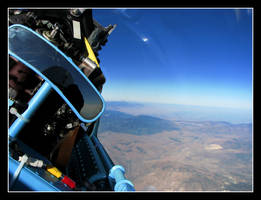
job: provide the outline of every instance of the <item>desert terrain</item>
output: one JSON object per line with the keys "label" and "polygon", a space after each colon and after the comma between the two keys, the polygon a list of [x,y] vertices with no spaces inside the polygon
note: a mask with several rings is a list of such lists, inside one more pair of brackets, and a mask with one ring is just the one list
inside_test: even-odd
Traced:
{"label": "desert terrain", "polygon": [[[143,116],[135,121],[138,116],[128,115],[118,112],[118,114],[114,112],[106,111],[101,123],[98,137],[111,157],[114,163],[124,166],[127,178],[133,182],[137,191],[252,191],[252,124],[249,123],[233,124],[227,122],[213,121],[169,121],[165,122],[165,126],[153,131],[157,126],[157,118],[152,118],[149,116]],[[130,121],[128,129],[120,128],[121,124],[126,127],[126,121]],[[119,131],[124,130],[124,132]]]}

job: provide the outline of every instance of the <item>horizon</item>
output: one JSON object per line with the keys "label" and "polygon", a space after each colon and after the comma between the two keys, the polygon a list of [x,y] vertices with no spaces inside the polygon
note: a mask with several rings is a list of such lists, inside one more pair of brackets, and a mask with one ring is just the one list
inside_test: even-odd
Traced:
{"label": "horizon", "polygon": [[144,104],[142,105],[149,104],[147,105],[152,104],[164,105],[177,106],[186,106],[207,108],[214,108],[218,109],[219,108],[235,110],[245,110],[253,112],[252,111],[253,107],[249,109],[250,108],[230,107],[215,105],[207,105],[201,104],[203,105],[189,104],[176,103],[164,102],[157,102],[141,101],[123,100],[108,100],[104,99],[105,103],[105,107],[106,107],[106,103],[115,102],[123,103],[138,104]]}
{"label": "horizon", "polygon": [[138,116],[141,115],[145,115],[152,116],[168,120],[181,121],[217,121],[222,122],[220,121],[227,122],[233,124],[253,124],[253,114],[252,110],[246,109],[233,108],[221,107],[201,106],[195,105],[173,104],[159,103],[152,103],[128,101],[105,101],[105,111],[113,110],[118,111],[129,114]]}
{"label": "horizon", "polygon": [[173,8],[167,9],[124,9],[111,9],[93,9],[93,16],[101,25],[117,24],[116,28],[109,37],[108,42],[99,53],[101,60],[100,65],[106,78],[106,82],[102,94],[105,100],[113,100],[163,103],[236,108],[253,109],[253,73],[252,48],[253,44],[252,37],[253,9],[247,8],[239,9],[235,8],[217,9],[213,8],[203,9],[177,9]]}

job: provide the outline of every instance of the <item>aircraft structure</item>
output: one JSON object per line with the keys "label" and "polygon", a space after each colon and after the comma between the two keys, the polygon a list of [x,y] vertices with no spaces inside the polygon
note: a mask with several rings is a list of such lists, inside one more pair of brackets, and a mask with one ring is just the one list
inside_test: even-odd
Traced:
{"label": "aircraft structure", "polygon": [[91,9],[9,9],[8,44],[9,66],[8,109],[9,113],[8,146],[8,181],[9,191],[41,191],[45,192],[64,191],[135,191],[133,183],[125,178],[125,169],[119,165],[115,165],[99,140],[97,135],[99,124],[99,120],[105,108],[105,103],[101,94],[105,80],[100,64],[98,53],[106,43],[108,37],[116,27],[116,25],[102,26],[93,18]]}

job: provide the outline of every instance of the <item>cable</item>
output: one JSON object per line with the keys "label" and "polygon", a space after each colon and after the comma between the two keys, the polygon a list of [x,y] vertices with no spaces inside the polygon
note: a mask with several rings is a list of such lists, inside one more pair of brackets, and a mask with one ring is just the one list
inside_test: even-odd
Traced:
{"label": "cable", "polygon": [[[45,165],[43,161],[35,158],[29,157],[28,158],[25,164],[29,165],[33,167],[39,167],[40,168],[45,167]],[[17,161],[21,162],[23,158],[24,157],[19,156],[19,160]]]}
{"label": "cable", "polygon": [[16,116],[25,122],[29,122],[29,120],[25,118],[21,115],[19,114],[16,108],[12,107],[11,107],[9,112],[14,115]]}
{"label": "cable", "polygon": [[19,165],[14,174],[10,183],[10,187],[11,189],[17,179],[24,165],[27,161],[28,160],[28,156],[25,154],[21,157],[21,161]]}

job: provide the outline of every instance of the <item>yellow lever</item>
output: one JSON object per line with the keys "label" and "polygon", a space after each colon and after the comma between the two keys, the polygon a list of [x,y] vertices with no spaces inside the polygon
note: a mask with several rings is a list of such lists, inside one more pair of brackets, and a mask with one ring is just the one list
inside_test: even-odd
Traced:
{"label": "yellow lever", "polygon": [[51,166],[47,166],[47,171],[56,177],[59,178],[63,175],[62,174],[56,167]]}
{"label": "yellow lever", "polygon": [[86,38],[85,36],[84,38],[86,47],[88,54],[88,58],[95,62],[98,67],[100,67],[95,55],[87,39]]}

